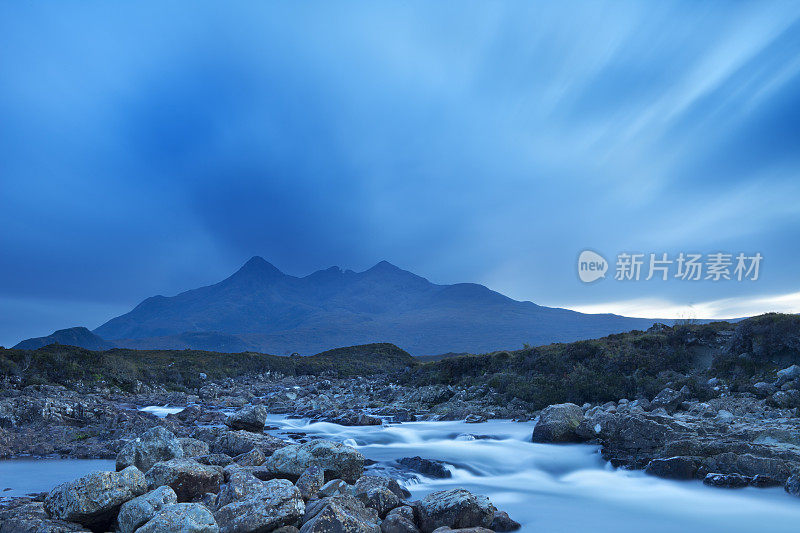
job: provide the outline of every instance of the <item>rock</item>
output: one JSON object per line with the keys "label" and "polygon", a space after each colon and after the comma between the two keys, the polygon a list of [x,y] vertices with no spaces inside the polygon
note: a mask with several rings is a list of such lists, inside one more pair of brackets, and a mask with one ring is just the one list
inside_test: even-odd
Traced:
{"label": "rock", "polygon": [[269,456],[276,450],[288,445],[289,443],[271,435],[254,433],[242,430],[240,431],[227,431],[222,434],[217,436],[213,441],[211,446],[212,452],[226,454],[232,457],[241,455],[250,451],[254,448],[258,448],[265,456]]}
{"label": "rock", "polygon": [[237,456],[232,459],[235,463],[241,466],[259,466],[263,464],[266,459],[262,451],[258,448],[253,448],[252,450],[244,454]]}
{"label": "rock", "polygon": [[368,415],[362,412],[351,411],[342,415],[329,419],[331,422],[346,426],[378,426],[383,424],[381,418]]}
{"label": "rock", "polygon": [[91,533],[89,529],[79,524],[56,519],[50,519],[44,509],[42,502],[31,502],[0,510],[0,533]]}
{"label": "rock", "polygon": [[583,413],[580,407],[571,403],[563,403],[549,406],[540,412],[539,420],[534,428],[532,438],[532,442],[572,442],[581,440],[576,433],[578,427],[584,419]]}
{"label": "rock", "polygon": [[201,464],[191,459],[173,459],[156,463],[145,475],[148,486],[151,490],[164,485],[170,486],[175,492],[179,502],[187,502],[199,497],[208,492],[218,492],[223,481],[223,475],[220,468]]}
{"label": "rock", "polygon": [[162,509],[149,521],[135,532],[137,533],[219,533],[220,530],[211,512],[203,504],[189,503],[179,503],[166,506]]}
{"label": "rock", "polygon": [[651,403],[651,411],[659,408],[663,408],[668,412],[673,412],[684,399],[684,394],[669,388],[665,388],[654,397]]}
{"label": "rock", "polygon": [[646,473],[659,477],[668,479],[685,480],[694,479],[698,469],[698,466],[695,460],[687,457],[678,457],[680,456],[663,459],[654,459],[650,461],[645,469]]}
{"label": "rock", "polygon": [[351,493],[349,489],[352,488],[346,482],[340,479],[335,479],[326,483],[319,489],[318,494],[322,498],[326,497]]}
{"label": "rock", "polygon": [[800,391],[796,390],[779,390],[770,397],[769,402],[772,405],[779,408],[789,408],[800,407]]}
{"label": "rock", "polygon": [[244,471],[239,471],[231,473],[229,480],[221,487],[216,500],[216,508],[219,509],[231,503],[244,500],[252,497],[264,488],[264,482],[258,479],[248,472]]}
{"label": "rock", "polygon": [[123,504],[120,509],[117,519],[120,533],[132,533],[151,519],[162,509],[166,506],[177,503],[177,497],[174,491],[168,486],[162,486],[152,491],[137,497]]}
{"label": "rock", "polygon": [[787,493],[795,496],[800,497],[800,473],[795,473],[789,477],[785,483],[784,488]]}
{"label": "rock", "polygon": [[441,527],[434,530],[434,533],[495,533],[490,529],[482,527],[475,527],[465,528],[453,529],[449,527]]}
{"label": "rock", "polygon": [[182,448],[184,457],[190,457],[194,458],[209,455],[209,445],[203,441],[193,438],[185,437],[178,439]]}
{"label": "rock", "polygon": [[336,532],[359,533],[380,533],[379,520],[377,513],[374,509],[367,508],[357,499],[348,495],[340,495],[326,498],[320,501],[305,514],[303,526],[299,529],[301,533],[323,533]]}
{"label": "rock", "polygon": [[248,405],[231,415],[226,419],[225,424],[232,429],[237,430],[242,430],[254,432],[259,432],[263,431],[268,417],[268,410],[262,405]]}
{"label": "rock", "polygon": [[353,487],[353,493],[365,506],[376,510],[381,518],[386,517],[387,513],[402,504],[402,499],[407,498],[411,494],[398,484],[396,480],[381,476],[365,475],[360,478]]}
{"label": "rock", "polygon": [[419,530],[415,523],[414,509],[409,506],[400,506],[390,511],[380,525],[382,533],[419,533]]}
{"label": "rock", "polygon": [[753,385],[753,387],[759,397],[768,397],[777,392],[777,387],[769,383],[763,382],[758,382]]}
{"label": "rock", "polygon": [[749,484],[754,487],[761,488],[765,488],[779,486],[782,484],[780,482],[768,476],[759,474],[755,476],[749,480]]}
{"label": "rock", "polygon": [[717,487],[730,488],[740,488],[748,486],[750,479],[739,474],[730,474],[710,473],[706,475],[703,481],[704,484]]}
{"label": "rock", "polygon": [[482,423],[487,421],[487,417],[483,415],[474,414],[470,414],[464,419],[465,423]]}
{"label": "rock", "polygon": [[442,462],[423,458],[417,456],[413,457],[407,457],[396,460],[402,466],[431,478],[442,479],[452,477],[452,473],[446,468]]}
{"label": "rock", "polygon": [[131,466],[119,472],[95,472],[55,487],[44,499],[44,510],[53,518],[82,524],[91,528],[103,528],[113,520],[122,504],[144,493],[147,489],[145,477],[136,467]]}
{"label": "rock", "polygon": [[232,502],[220,507],[215,513],[215,517],[222,533],[252,533],[269,532],[284,526],[296,526],[305,512],[305,506],[299,491],[290,481],[283,479],[274,479],[262,483],[260,489],[247,495],[245,499]]}
{"label": "rock", "polygon": [[324,484],[324,470],[317,466],[309,466],[303,473],[295,484],[304,500],[308,500],[318,493]]}
{"label": "rock", "polygon": [[353,448],[345,445],[324,440],[315,440],[307,443],[290,445],[275,451],[264,464],[278,476],[296,480],[309,466],[318,466],[324,470],[326,479],[340,478],[350,483],[355,483],[362,474],[365,459],[362,454]]}
{"label": "rock", "polygon": [[453,489],[435,492],[414,503],[419,519],[419,527],[423,533],[430,533],[440,527],[444,526],[453,528],[490,527],[494,518],[495,508],[486,496],[477,496],[464,489]]}
{"label": "rock", "polygon": [[116,467],[118,471],[122,470],[130,466],[136,466],[140,471],[145,472],[158,462],[183,457],[184,453],[181,442],[173,433],[162,427],[158,426],[147,431],[140,437],[127,443],[118,454],[116,460]]}
{"label": "rock", "polygon": [[495,511],[493,520],[490,526],[490,529],[496,532],[501,533],[515,531],[521,528],[521,524],[511,519],[507,513],[503,511]]}
{"label": "rock", "polygon": [[224,467],[232,463],[232,459],[229,455],[225,454],[210,454],[193,458],[202,464]]}
{"label": "rock", "polygon": [[779,386],[787,382],[800,378],[800,366],[794,364],[777,372]]}

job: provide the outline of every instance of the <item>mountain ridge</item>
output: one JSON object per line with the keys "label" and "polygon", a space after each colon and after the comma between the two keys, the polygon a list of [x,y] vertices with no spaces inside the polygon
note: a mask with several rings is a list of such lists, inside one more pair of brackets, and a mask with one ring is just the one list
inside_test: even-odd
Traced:
{"label": "mountain ridge", "polygon": [[314,354],[334,347],[383,342],[393,343],[415,355],[426,355],[451,352],[482,352],[516,348],[525,344],[543,344],[579,340],[648,327],[658,320],[623,317],[611,314],[589,315],[565,309],[540,306],[532,302],[514,300],[482,285],[473,283],[437,284],[383,260],[360,273],[332,266],[301,277],[286,274],[262,257],[253,256],[231,275],[217,283],[182,292],[174,296],[154,296],[145,299],[129,312],[111,319],[94,330],[95,336],[116,346],[143,349],[199,349],[230,352],[247,351],[281,354]]}

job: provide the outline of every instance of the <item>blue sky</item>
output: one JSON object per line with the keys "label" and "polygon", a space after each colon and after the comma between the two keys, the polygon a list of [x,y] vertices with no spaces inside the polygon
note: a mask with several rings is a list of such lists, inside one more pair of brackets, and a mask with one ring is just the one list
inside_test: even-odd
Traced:
{"label": "blue sky", "polygon": [[[383,259],[440,283],[477,281],[513,297],[547,305],[652,316],[738,316],[772,309],[800,312],[800,4],[787,2],[387,2],[253,3],[63,2],[1,4],[0,14],[0,250],[0,345],[74,325],[96,326],[153,294],[170,295],[224,278],[252,255],[261,255],[289,274],[303,275],[332,264],[360,271]],[[765,257],[758,282],[580,282],[576,274],[576,256],[588,247],[612,259],[619,252],[759,252]]]}

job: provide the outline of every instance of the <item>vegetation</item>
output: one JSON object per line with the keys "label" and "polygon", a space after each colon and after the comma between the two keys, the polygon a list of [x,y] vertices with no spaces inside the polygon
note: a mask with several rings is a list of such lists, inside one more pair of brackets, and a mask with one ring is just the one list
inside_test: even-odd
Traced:
{"label": "vegetation", "polygon": [[306,357],[295,356],[287,357],[248,352],[234,354],[187,350],[146,350],[114,349],[106,351],[92,351],[77,347],[54,344],[35,350],[0,349],[0,379],[18,383],[23,386],[33,384],[66,384],[82,381],[91,383],[104,382],[131,391],[137,381],[160,385],[177,390],[200,386],[203,381],[200,374],[205,374],[209,380],[270,372],[285,375],[313,375],[343,377],[395,372],[417,364],[408,353],[391,344],[384,343],[341,348]]}

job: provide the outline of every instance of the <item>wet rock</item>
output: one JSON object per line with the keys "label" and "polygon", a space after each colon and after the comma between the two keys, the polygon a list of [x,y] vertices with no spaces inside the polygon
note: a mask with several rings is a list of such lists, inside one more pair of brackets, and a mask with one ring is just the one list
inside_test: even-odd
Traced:
{"label": "wet rock", "polygon": [[452,477],[452,473],[446,468],[442,462],[422,458],[418,456],[413,457],[407,457],[396,460],[399,464],[409,469],[431,478],[442,479]]}
{"label": "wet rock", "polygon": [[203,504],[187,503],[179,503],[166,506],[162,509],[149,521],[135,532],[137,533],[219,533],[220,530],[211,512]]}
{"label": "wet rock", "polygon": [[730,488],[741,488],[749,485],[750,479],[739,474],[732,474],[710,473],[706,475],[703,481],[704,484],[717,487]]}
{"label": "wet rock", "polygon": [[751,478],[749,482],[751,486],[759,488],[765,488],[779,486],[782,484],[780,482],[766,475],[759,474]]}
{"label": "wet rock", "polygon": [[694,479],[698,469],[697,461],[688,457],[673,457],[664,459],[654,459],[650,461],[645,469],[646,473],[659,477],[668,479],[685,480]]}
{"label": "wet rock", "polygon": [[247,405],[226,419],[225,424],[233,430],[242,430],[254,432],[259,432],[263,431],[268,417],[268,410],[262,405]]}
{"label": "wet rock", "polygon": [[346,494],[351,494],[351,486],[347,484],[344,480],[338,479],[333,479],[324,484],[318,491],[318,495],[322,498],[332,496]]}
{"label": "wet rock", "polygon": [[120,509],[117,519],[120,533],[132,533],[155,516],[157,512],[166,506],[177,503],[177,497],[174,491],[170,487],[164,486],[137,497],[123,504]]}
{"label": "wet rock", "polygon": [[295,484],[304,500],[308,500],[318,493],[324,484],[324,470],[317,466],[311,466],[306,469]]}
{"label": "wet rock", "polygon": [[166,485],[171,487],[175,492],[179,502],[187,502],[199,497],[208,492],[218,492],[223,481],[223,475],[220,468],[201,464],[191,459],[173,459],[156,463],[145,475],[149,489],[153,489]]}
{"label": "wet rock", "polygon": [[495,511],[493,519],[490,526],[490,529],[496,532],[501,533],[515,531],[521,528],[521,524],[510,518],[506,512],[502,511]]}
{"label": "wet rock", "polygon": [[346,426],[377,426],[382,425],[382,420],[378,417],[368,415],[362,412],[351,411],[330,419],[331,422]]}
{"label": "wet rock", "polygon": [[230,474],[229,480],[221,487],[215,503],[217,509],[221,508],[231,503],[244,500],[252,497],[264,488],[264,482],[258,479],[250,473],[245,471],[237,471]]}
{"label": "wet rock", "polygon": [[182,448],[184,457],[190,457],[194,458],[209,455],[209,445],[203,441],[193,438],[186,437],[178,439]]}
{"label": "wet rock", "polygon": [[367,508],[357,499],[348,495],[339,495],[319,500],[306,514],[303,519],[304,523],[300,529],[300,533],[326,533],[336,531],[352,533],[379,533],[381,530],[379,526],[379,519],[377,513],[374,509]]}
{"label": "wet rock", "polygon": [[475,495],[464,489],[453,489],[435,492],[414,503],[419,520],[419,525],[422,532],[429,533],[440,527],[467,528],[479,526],[487,528],[491,526],[496,510],[487,497]]}
{"label": "wet rock", "polygon": [[147,489],[144,475],[135,467],[131,466],[119,472],[95,472],[58,486],[47,495],[44,501],[44,510],[53,518],[82,524],[91,528],[102,528],[113,520],[122,504],[144,493]]}
{"label": "wet rock", "polygon": [[296,480],[309,466],[318,466],[324,470],[326,479],[340,478],[350,483],[355,483],[362,474],[365,459],[362,454],[353,448],[342,444],[324,440],[316,440],[303,444],[290,445],[275,451],[264,464],[278,476]]}
{"label": "wet rock", "polygon": [[800,473],[796,473],[788,477],[785,483],[784,488],[786,492],[794,496],[800,497]]}
{"label": "wet rock", "polygon": [[532,442],[547,442],[551,443],[566,442],[572,442],[581,440],[577,434],[576,430],[583,420],[584,416],[580,407],[571,403],[563,403],[549,406],[543,410],[540,415],[539,420],[534,428],[532,438]]}
{"label": "wet rock", "polygon": [[779,390],[770,397],[769,402],[772,405],[779,408],[792,408],[800,406],[800,391],[796,390]]}
{"label": "wet rock", "polygon": [[233,457],[249,452],[254,448],[258,448],[265,456],[269,456],[276,450],[289,445],[286,441],[270,435],[254,433],[242,430],[240,431],[226,431],[215,438],[212,443],[211,447],[211,451],[215,453],[223,453]]}
{"label": "wet rock", "polygon": [[391,510],[387,515],[380,525],[382,533],[419,533],[419,529],[416,525],[414,511],[412,507],[404,505]]}
{"label": "wet rock", "polygon": [[89,529],[79,524],[56,519],[50,519],[44,509],[42,502],[29,502],[0,511],[0,533],[90,533]]}
{"label": "wet rock", "polygon": [[482,423],[487,421],[487,417],[483,415],[474,414],[470,414],[464,419],[465,423]]}
{"label": "wet rock", "polygon": [[130,466],[135,466],[144,473],[157,462],[184,457],[184,452],[180,440],[170,431],[162,427],[155,427],[145,432],[141,437],[127,443],[118,454],[116,460],[116,467],[118,471],[122,470]]}
{"label": "wet rock", "polygon": [[220,506],[214,515],[222,533],[250,533],[269,532],[284,526],[296,526],[304,514],[305,506],[299,491],[292,483],[284,479],[275,479],[264,482],[258,490],[247,495],[245,499]]}

